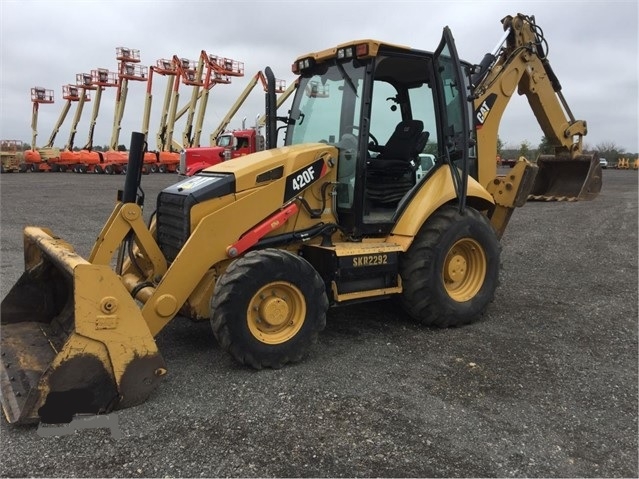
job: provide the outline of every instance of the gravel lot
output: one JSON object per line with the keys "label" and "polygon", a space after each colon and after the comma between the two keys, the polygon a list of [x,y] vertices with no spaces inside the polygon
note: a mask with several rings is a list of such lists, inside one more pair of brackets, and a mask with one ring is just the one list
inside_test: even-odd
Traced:
{"label": "gravel lot", "polygon": [[[196,324],[178,317],[156,339],[170,371],[166,379],[146,404],[116,413],[123,436],[115,440],[106,429],[82,430],[67,436],[40,437],[35,427],[14,427],[1,420],[2,448],[1,477],[198,477],[202,476],[283,477],[461,477],[638,477],[638,321],[638,192],[636,171],[604,170],[604,189],[596,201],[575,203],[529,203],[515,213],[503,240],[501,286],[484,320],[460,329],[437,330],[416,326],[388,301],[330,310],[326,329],[305,362],[278,370],[255,371],[239,366],[220,350],[207,323]],[[30,173],[0,175],[1,289],[3,298],[23,270],[21,228],[26,225],[48,226],[86,257],[123,184],[123,176]],[[173,174],[143,176],[149,216],[159,190],[177,180]]]}

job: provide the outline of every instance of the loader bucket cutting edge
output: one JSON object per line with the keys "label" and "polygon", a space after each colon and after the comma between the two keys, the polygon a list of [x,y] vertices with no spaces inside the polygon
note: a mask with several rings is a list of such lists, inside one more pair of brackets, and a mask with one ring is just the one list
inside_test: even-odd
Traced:
{"label": "loader bucket cutting edge", "polygon": [[602,186],[602,170],[598,158],[594,155],[582,155],[572,158],[561,156],[543,155],[538,158],[537,163],[539,170],[528,200],[547,201],[568,201],[593,200],[599,193]]}
{"label": "loader bucket cutting edge", "polygon": [[146,400],[167,370],[139,308],[117,276],[108,266],[90,264],[75,253],[68,244],[52,236],[48,230],[29,227],[24,231],[25,249],[25,271],[4,299],[0,307],[1,329],[0,389],[3,412],[10,423],[24,423],[41,421],[47,423],[69,423],[75,414],[85,413],[98,414],[139,404]]}

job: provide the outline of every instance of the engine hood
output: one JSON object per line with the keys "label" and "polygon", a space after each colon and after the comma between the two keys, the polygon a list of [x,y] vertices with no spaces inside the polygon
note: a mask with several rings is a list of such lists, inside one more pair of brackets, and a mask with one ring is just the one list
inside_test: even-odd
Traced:
{"label": "engine hood", "polygon": [[262,151],[221,163],[207,168],[193,177],[222,174],[228,174],[233,175],[235,182],[235,193],[264,185],[282,178],[292,177],[301,170],[313,168],[328,167],[328,160],[332,158],[332,164],[337,164],[338,151],[336,147],[321,143],[306,144],[289,146]]}

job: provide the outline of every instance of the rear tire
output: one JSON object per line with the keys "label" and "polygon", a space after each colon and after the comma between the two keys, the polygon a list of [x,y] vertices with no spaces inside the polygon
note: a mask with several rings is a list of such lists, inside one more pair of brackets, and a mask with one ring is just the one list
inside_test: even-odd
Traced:
{"label": "rear tire", "polygon": [[317,272],[306,260],[283,250],[267,249],[251,252],[233,262],[217,282],[211,302],[212,317],[211,322],[214,334],[222,348],[228,352],[239,362],[257,369],[265,367],[279,368],[287,363],[301,360],[326,324],[326,314],[328,302],[323,281]]}
{"label": "rear tire", "polygon": [[422,227],[408,250],[400,259],[400,272],[403,282],[403,290],[400,301],[404,309],[412,318],[425,325],[443,327],[461,326],[479,319],[493,298],[498,282],[501,247],[494,230],[486,217],[469,206],[463,216],[455,206],[443,206],[431,216]]}
{"label": "rear tire", "polygon": [[100,165],[95,165],[93,169],[94,174],[103,174],[105,172]]}

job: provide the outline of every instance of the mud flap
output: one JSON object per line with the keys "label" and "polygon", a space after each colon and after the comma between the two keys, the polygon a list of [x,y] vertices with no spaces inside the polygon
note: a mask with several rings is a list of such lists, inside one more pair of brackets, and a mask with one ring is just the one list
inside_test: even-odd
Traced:
{"label": "mud flap", "polygon": [[538,158],[537,163],[539,169],[529,200],[544,201],[566,201],[593,200],[599,193],[602,186],[602,170],[597,155],[582,155],[572,158],[565,156],[543,155]]}
{"label": "mud flap", "polygon": [[30,227],[25,229],[25,272],[1,303],[1,340],[0,385],[3,412],[10,423],[42,422],[49,423],[67,423],[77,414],[98,414],[143,403],[153,391],[166,371],[164,362],[139,308],[117,276],[108,266],[90,264],[75,253],[67,243],[54,237],[48,230]]}

